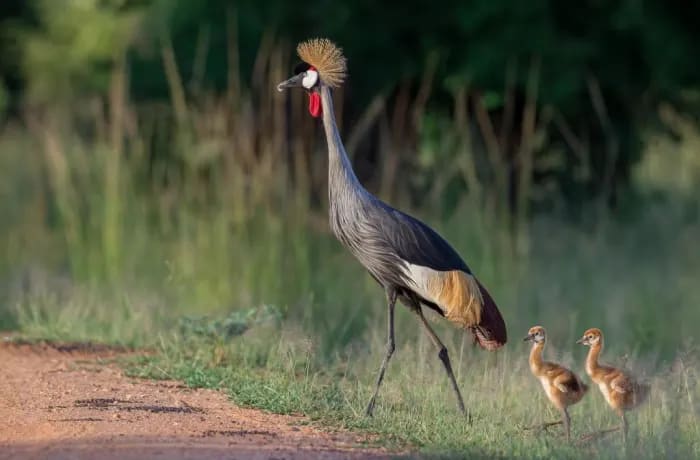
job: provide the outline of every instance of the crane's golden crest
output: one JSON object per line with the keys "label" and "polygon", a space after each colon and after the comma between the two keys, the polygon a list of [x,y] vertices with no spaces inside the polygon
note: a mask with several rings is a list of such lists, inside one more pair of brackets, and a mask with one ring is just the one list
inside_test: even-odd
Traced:
{"label": "crane's golden crest", "polygon": [[346,60],[340,48],[328,39],[322,38],[315,38],[299,43],[297,47],[297,54],[302,60],[316,69],[323,83],[331,87],[337,87],[343,83],[347,74],[347,65]]}

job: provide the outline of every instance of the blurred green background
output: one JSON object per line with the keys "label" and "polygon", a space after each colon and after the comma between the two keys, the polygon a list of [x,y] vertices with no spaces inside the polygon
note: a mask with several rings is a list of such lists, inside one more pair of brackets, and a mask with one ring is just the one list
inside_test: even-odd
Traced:
{"label": "blurred green background", "polygon": [[[0,12],[0,330],[17,330],[29,338],[98,341],[152,348],[161,352],[131,369],[136,375],[177,378],[193,386],[225,387],[237,402],[281,412],[300,412],[434,450],[499,456],[620,457],[614,448],[580,450],[524,434],[516,426],[546,419],[548,406],[529,371],[521,338],[534,323],[546,326],[550,342],[547,353],[582,373],[584,351],[573,343],[587,327],[602,327],[607,337],[606,361],[630,364],[639,375],[654,376],[655,395],[637,419],[638,444],[626,453],[633,458],[691,458],[700,452],[697,326],[700,322],[700,59],[700,2],[620,0],[616,1],[332,1],[2,0]],[[326,144],[318,121],[309,117],[303,92],[279,94],[274,86],[291,75],[298,40],[325,35],[343,47],[349,61],[349,80],[334,95],[342,137],[361,181],[381,198],[429,223],[449,239],[496,299],[508,326],[509,343],[495,354],[471,350],[462,332],[431,316],[449,348],[466,401],[481,422],[468,426],[458,416],[435,356],[412,315],[401,308],[397,314],[397,356],[391,364],[375,420],[361,417],[385,346],[384,293],[329,233]],[[597,393],[573,412],[575,433],[615,421]]]}
{"label": "blurred green background", "polygon": [[362,181],[380,197],[422,218],[447,236],[496,296],[514,338],[536,322],[571,337],[592,324],[615,331],[621,347],[672,356],[700,319],[700,260],[697,251],[700,175],[700,62],[696,55],[700,38],[698,3],[647,1],[522,2],[490,1],[401,2],[243,1],[176,2],[164,0],[5,0],[0,7],[0,165],[0,326],[46,334],[144,344],[186,314],[224,314],[260,305],[274,305],[286,320],[313,336],[326,358],[383,330],[372,326],[383,316],[383,294],[328,232],[325,143],[317,122],[306,115],[303,94],[279,95],[273,85],[291,75],[296,41],[314,36],[329,36],[343,47],[349,60],[350,80],[336,95],[339,120],[347,148]]}
{"label": "blurred green background", "polygon": [[[164,312],[223,311],[272,302],[301,323],[320,324],[329,347],[345,346],[362,332],[381,303],[381,293],[328,235],[324,146],[317,124],[305,114],[302,95],[280,96],[272,88],[290,74],[296,40],[322,34],[342,45],[349,59],[350,79],[337,97],[343,137],[362,181],[381,197],[422,217],[448,235],[476,272],[494,289],[511,325],[522,327],[550,316],[561,327],[581,327],[585,318],[603,326],[629,320],[625,334],[644,346],[677,346],[678,334],[698,316],[697,198],[700,170],[698,122],[700,62],[696,58],[698,6],[670,2],[442,2],[439,9],[427,2],[270,2],[227,1],[193,2],[105,0],[2,2],[0,38],[1,196],[0,325],[13,328],[27,320],[20,306],[26,297],[83,289],[154,302],[141,308]],[[367,292],[360,305],[346,293]],[[671,316],[674,327],[654,327]]]}

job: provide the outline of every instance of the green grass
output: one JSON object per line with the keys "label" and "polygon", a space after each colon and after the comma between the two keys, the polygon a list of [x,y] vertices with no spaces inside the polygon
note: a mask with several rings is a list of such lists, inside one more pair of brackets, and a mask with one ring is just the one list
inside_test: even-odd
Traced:
{"label": "green grass", "polygon": [[[625,451],[618,435],[579,446],[569,446],[555,427],[550,434],[523,430],[528,426],[556,419],[558,414],[551,407],[527,368],[527,347],[515,340],[500,353],[489,355],[453,340],[450,344],[459,382],[472,417],[471,425],[460,416],[442,369],[428,341],[409,332],[410,340],[403,340],[387,375],[374,418],[367,418],[363,414],[372,386],[383,343],[372,339],[369,349],[357,350],[329,363],[319,364],[312,339],[274,323],[251,331],[233,341],[203,340],[194,336],[168,339],[161,343],[159,354],[129,363],[129,372],[140,377],[179,379],[191,386],[225,389],[236,403],[280,413],[303,413],[322,426],[338,426],[377,434],[382,445],[419,449],[429,457],[443,458],[480,457],[577,458],[594,456],[605,458],[692,458],[698,456],[699,422],[696,401],[700,395],[695,381],[697,374],[697,354],[678,360],[671,369],[661,365],[651,377],[654,391],[648,403],[632,415],[631,437]],[[572,412],[574,437],[616,425],[618,421],[595,389]],[[564,361],[578,369],[585,350],[581,349]]]}
{"label": "green grass", "polygon": [[[469,339],[437,317],[434,326],[447,345],[473,422],[470,426],[458,414],[454,399],[432,345],[421,333],[413,314],[400,307],[397,316],[397,352],[387,374],[374,419],[363,415],[384,349],[385,307],[381,290],[329,235],[319,234],[312,240],[299,237],[298,246],[257,244],[246,247],[246,264],[231,264],[226,273],[241,291],[231,291],[233,306],[211,304],[207,288],[185,296],[185,288],[202,276],[207,286],[216,285],[222,261],[206,251],[213,266],[181,278],[182,286],[167,277],[186,268],[171,264],[162,270],[163,285],[118,288],[92,283],[48,278],[34,282],[29,294],[18,296],[12,309],[14,320],[26,337],[107,342],[154,348],[158,353],[126,364],[130,374],[151,378],[174,378],[196,387],[219,388],[228,392],[236,403],[282,413],[303,413],[321,425],[343,427],[378,434],[382,444],[398,447],[410,446],[437,458],[479,457],[576,458],[591,456],[610,458],[691,458],[700,454],[700,388],[697,384],[700,358],[691,341],[698,318],[698,288],[691,282],[700,267],[686,246],[699,227],[666,207],[662,215],[678,224],[657,220],[656,208],[636,218],[639,231],[630,231],[631,223],[609,223],[588,234],[554,219],[533,221],[529,254],[510,259],[459,220],[443,223],[443,229],[493,291],[508,322],[510,341],[500,352],[490,353],[473,348]],[[655,385],[650,401],[632,415],[631,441],[625,452],[616,435],[581,447],[568,447],[554,427],[549,434],[526,431],[522,428],[558,417],[527,368],[528,348],[520,339],[534,323],[548,328],[550,343],[545,353],[581,372],[585,349],[573,343],[586,327],[601,326],[608,336],[605,360],[619,365],[627,354],[626,365]],[[572,409],[574,437],[618,423],[594,387],[584,401]],[[295,260],[285,281],[261,283],[259,289],[250,280],[266,269],[267,262],[289,258]],[[217,225],[197,227],[226,248],[236,244],[237,235],[218,236]],[[206,249],[192,242],[182,260],[197,264],[194,254]],[[151,251],[185,245],[153,241]],[[304,289],[289,286],[302,279]],[[269,267],[274,276],[282,276],[277,268]]]}

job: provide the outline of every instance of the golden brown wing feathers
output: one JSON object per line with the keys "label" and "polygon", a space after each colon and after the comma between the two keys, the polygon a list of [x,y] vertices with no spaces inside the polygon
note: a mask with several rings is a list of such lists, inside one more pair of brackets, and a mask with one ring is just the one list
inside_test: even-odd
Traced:
{"label": "golden brown wing feathers", "polygon": [[461,270],[443,271],[437,271],[421,268],[412,272],[420,279],[415,283],[419,286],[424,287],[423,295],[440,307],[448,320],[463,328],[470,330],[481,347],[488,350],[495,350],[505,344],[507,340],[506,328],[502,317],[492,297],[480,282],[472,275]]}
{"label": "golden brown wing feathers", "polygon": [[581,392],[584,393],[588,390],[588,386],[581,382],[573,372],[567,369],[563,368],[561,374],[555,379],[555,383],[559,386],[562,391],[567,392],[577,393]]}
{"label": "golden brown wing feathers", "polygon": [[480,322],[483,302],[479,288],[474,277],[456,269],[456,271],[438,272],[428,281],[428,289],[436,302],[443,310],[447,319],[465,328],[473,326]]}

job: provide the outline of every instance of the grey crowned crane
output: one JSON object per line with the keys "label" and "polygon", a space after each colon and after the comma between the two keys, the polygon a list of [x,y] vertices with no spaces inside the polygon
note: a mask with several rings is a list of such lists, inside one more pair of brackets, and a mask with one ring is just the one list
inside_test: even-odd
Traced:
{"label": "grey crowned crane", "polygon": [[313,39],[298,44],[297,53],[302,61],[295,69],[295,75],[277,86],[278,91],[295,87],[303,88],[309,94],[309,112],[314,117],[322,117],[328,146],[329,168],[329,213],[330,227],[337,238],[359,261],[385,290],[388,307],[388,335],[386,352],[378,374],[374,393],[365,412],[371,417],[386,368],[395,350],[394,317],[395,306],[397,299],[416,315],[435,347],[456,395],[460,412],[465,413],[464,403],[453,373],[447,349],[423,315],[422,307],[426,306],[444,317],[458,327],[469,330],[483,349],[494,350],[504,345],[507,339],[505,323],[492,297],[449,243],[435,231],[415,218],[391,207],[367,191],[359,182],[344,149],[335,121],[331,89],[342,84],[346,76],[346,60],[339,48],[328,39]]}

